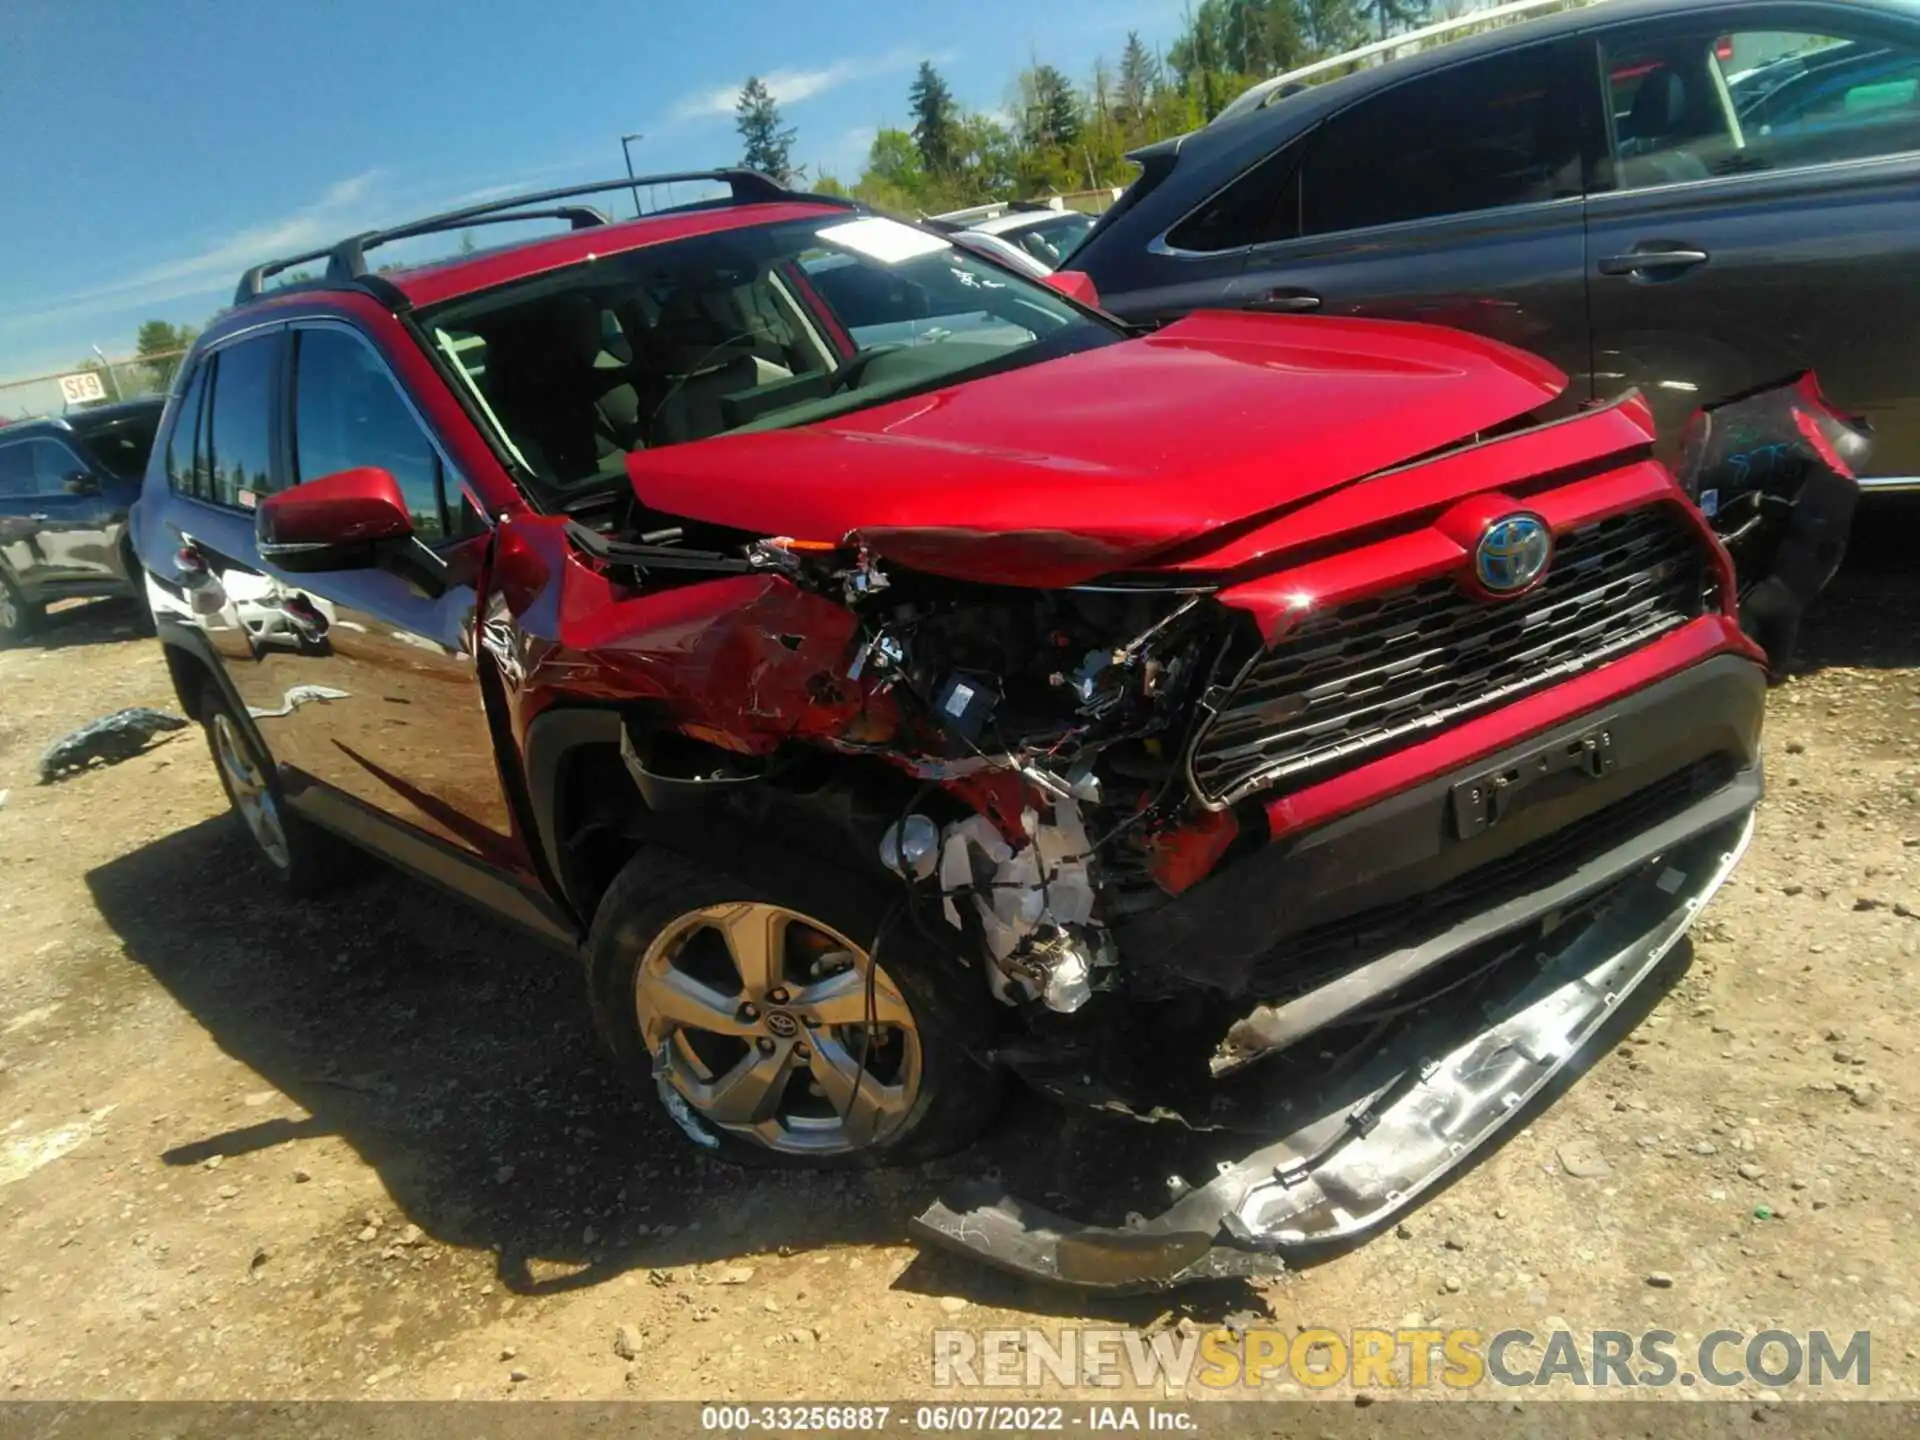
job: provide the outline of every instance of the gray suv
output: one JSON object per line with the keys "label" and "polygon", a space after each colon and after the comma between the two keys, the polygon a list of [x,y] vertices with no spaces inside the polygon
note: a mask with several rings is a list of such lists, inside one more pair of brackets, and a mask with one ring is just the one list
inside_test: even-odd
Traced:
{"label": "gray suv", "polygon": [[1811,366],[1836,405],[1871,417],[1878,433],[1867,488],[1920,489],[1920,23],[1911,0],[1775,3],[1758,0],[1616,0],[1489,32],[1309,89],[1276,86],[1249,94],[1207,128],[1138,153],[1144,173],[1066,265],[1089,274],[1110,311],[1153,324],[1204,306],[1425,320],[1481,332],[1544,356],[1574,376],[1566,407],[1639,386],[1671,443],[1694,407]]}

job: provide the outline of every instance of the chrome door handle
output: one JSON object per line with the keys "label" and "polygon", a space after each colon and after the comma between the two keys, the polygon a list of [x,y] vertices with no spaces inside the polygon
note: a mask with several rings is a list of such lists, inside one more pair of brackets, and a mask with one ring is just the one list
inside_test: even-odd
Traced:
{"label": "chrome door handle", "polygon": [[1623,276],[1654,269],[1686,269],[1706,263],[1710,260],[1710,254],[1703,250],[1687,248],[1641,250],[1603,258],[1596,263],[1599,273],[1605,276]]}
{"label": "chrome door handle", "polygon": [[1270,313],[1304,313],[1318,310],[1322,304],[1321,297],[1309,290],[1290,288],[1275,288],[1247,302],[1245,308]]}

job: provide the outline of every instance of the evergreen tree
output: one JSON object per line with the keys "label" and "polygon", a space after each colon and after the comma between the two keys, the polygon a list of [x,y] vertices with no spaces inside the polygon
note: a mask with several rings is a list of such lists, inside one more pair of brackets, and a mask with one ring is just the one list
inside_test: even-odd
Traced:
{"label": "evergreen tree", "polygon": [[1379,34],[1377,38],[1384,39],[1396,30],[1402,30],[1412,28],[1425,17],[1431,6],[1431,0],[1371,0],[1371,7],[1377,20]]}
{"label": "evergreen tree", "polygon": [[736,107],[736,127],[744,142],[743,166],[759,171],[784,184],[795,176],[790,154],[798,132],[782,125],[778,104],[760,77],[750,76],[742,88]]}
{"label": "evergreen tree", "polygon": [[1158,62],[1141,41],[1137,31],[1129,31],[1121,59],[1116,102],[1118,116],[1124,125],[1136,125],[1147,113],[1150,98],[1160,83]]}
{"label": "evergreen tree", "polygon": [[160,389],[167,388],[184,355],[180,353],[190,347],[197,334],[193,327],[184,325],[176,326],[163,320],[150,320],[140,324],[136,339],[137,355]]}
{"label": "evergreen tree", "polygon": [[949,88],[930,63],[923,60],[909,92],[910,105],[914,118],[912,134],[926,171],[935,175],[949,175],[955,164],[956,124],[956,107]]}
{"label": "evergreen tree", "polygon": [[1359,47],[1367,38],[1366,0],[1299,0],[1301,30],[1308,45],[1322,59]]}
{"label": "evergreen tree", "polygon": [[1027,93],[1026,132],[1030,143],[1042,146],[1069,147],[1079,140],[1081,128],[1076,97],[1071,84],[1059,70],[1043,63],[1029,73],[1025,87]]}

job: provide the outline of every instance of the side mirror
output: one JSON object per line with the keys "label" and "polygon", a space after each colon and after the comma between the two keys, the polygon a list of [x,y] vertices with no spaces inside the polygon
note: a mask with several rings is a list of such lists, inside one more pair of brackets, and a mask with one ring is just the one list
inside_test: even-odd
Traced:
{"label": "side mirror", "polygon": [[1099,308],[1101,302],[1096,286],[1089,276],[1082,272],[1071,270],[1057,270],[1046,276],[1044,283],[1079,303],[1090,308]]}
{"label": "side mirror", "polygon": [[260,558],[289,573],[310,573],[369,568],[379,564],[383,552],[413,539],[412,519],[396,481],[388,471],[375,467],[359,467],[326,475],[264,498],[256,511],[256,540]]}
{"label": "side mirror", "polygon": [[98,494],[101,489],[99,479],[88,472],[77,470],[68,475],[63,481],[61,486],[63,493],[76,496],[85,496]]}

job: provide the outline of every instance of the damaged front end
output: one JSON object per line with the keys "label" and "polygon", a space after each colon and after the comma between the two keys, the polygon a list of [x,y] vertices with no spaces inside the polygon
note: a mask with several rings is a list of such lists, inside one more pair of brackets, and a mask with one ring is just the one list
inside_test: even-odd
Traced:
{"label": "damaged front end", "polygon": [[[1644,407],[1633,400],[1553,425],[1509,427],[1390,469],[1288,494],[1205,537],[1131,521],[1105,549],[1036,529],[995,536],[946,517],[805,540],[681,518],[656,496],[640,518],[535,543],[546,573],[565,568],[577,599],[506,562],[502,584],[553,597],[546,617],[509,598],[522,623],[557,639],[513,650],[516,687],[581,692],[620,706],[620,755],[650,814],[700,804],[742,806],[775,791],[818,799],[845,776],[860,853],[899,880],[901,908],[933,949],[974,970],[1000,1021],[982,1058],[1052,1098],[1245,1146],[1212,1177],[1174,1183],[1165,1214],[1118,1227],[1080,1225],[978,1183],[952,1191],[915,1223],[924,1237],[1018,1272],[1094,1289],[1139,1289],[1276,1266],[1276,1250],[1344,1237],[1381,1222],[1443,1179],[1560,1071],[1666,955],[1739,857],[1759,795],[1764,674],[1737,626],[1734,575],[1700,514],[1656,463]],[[1535,570],[1517,582],[1488,559],[1488,536],[1538,539]],[[1008,553],[1037,578],[1008,584]]]}

